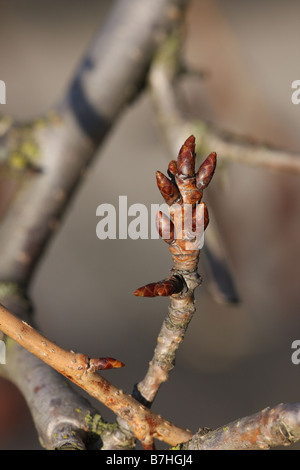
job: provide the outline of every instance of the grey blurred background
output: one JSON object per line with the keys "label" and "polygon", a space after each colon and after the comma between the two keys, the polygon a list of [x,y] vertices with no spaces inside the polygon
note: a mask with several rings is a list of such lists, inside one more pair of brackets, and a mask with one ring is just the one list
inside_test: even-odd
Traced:
{"label": "grey blurred background", "polygon": [[[153,410],[179,425],[195,431],[201,426],[214,428],[278,403],[299,401],[300,367],[291,363],[291,343],[300,337],[300,216],[300,177],[283,175],[234,163],[219,168],[205,198],[218,223],[242,301],[239,305],[221,305],[213,299],[208,288],[208,278],[202,261],[199,268],[204,280],[196,295],[197,311],[177,356],[176,367],[154,403]],[[172,265],[167,246],[161,240],[99,240],[96,236],[96,207],[105,202],[118,205],[119,195],[127,195],[129,205],[138,202],[148,205],[162,202],[155,181],[155,170],[165,171],[170,157],[164,143],[149,96],[145,93],[123,114],[99,151],[37,271],[31,291],[36,309],[36,318],[43,333],[62,346],[94,356],[114,356],[127,364],[122,370],[104,372],[106,377],[127,392],[131,392],[133,384],[142,379],[156,343],[156,338],[167,309],[168,299],[144,299],[133,297],[132,292],[143,284],[164,278]],[[184,52],[188,64],[209,72],[208,79],[185,78],[180,88],[187,108],[192,116],[205,119],[229,130],[261,139],[297,152],[300,148],[300,107],[291,103],[291,82],[300,78],[299,52],[300,36],[300,3],[295,0],[282,1],[193,0],[187,18],[187,34]],[[113,5],[113,1],[0,0],[0,78],[7,84],[7,105],[1,105],[1,112],[26,120],[47,110],[62,96],[82,55]],[[0,396],[0,449],[41,449],[25,403],[14,388],[1,381]],[[113,420],[113,414],[91,399],[106,419]]]}

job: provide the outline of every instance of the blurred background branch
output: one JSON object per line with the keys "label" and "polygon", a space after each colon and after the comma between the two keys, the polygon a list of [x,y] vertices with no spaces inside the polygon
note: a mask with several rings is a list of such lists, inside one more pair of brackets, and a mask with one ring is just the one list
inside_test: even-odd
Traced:
{"label": "blurred background branch", "polygon": [[[51,111],[27,124],[10,123],[2,131],[0,152],[2,156],[2,170],[8,173],[25,170],[18,192],[6,213],[1,225],[0,232],[1,259],[0,280],[3,286],[15,286],[12,293],[9,289],[0,301],[19,315],[27,293],[26,290],[30,284],[31,278],[48,242],[58,225],[59,221],[75,189],[82,178],[83,172],[95,154],[97,148],[122,111],[138,94],[143,84],[150,61],[160,42],[164,40],[175,23],[182,19],[182,11],[186,4],[184,0],[161,0],[154,5],[150,0],[142,3],[136,1],[120,0],[112,10],[104,27],[100,29],[90,48],[85,55],[82,64],[77,71],[64,99]],[[47,445],[54,445],[49,436],[41,437],[48,433],[42,428],[45,422],[48,428],[51,415],[51,408],[44,410],[48,416],[48,420],[39,421],[37,428],[41,431],[40,441]],[[49,370],[44,368],[42,375],[32,374],[31,387],[36,390],[44,386],[43,376]],[[18,367],[23,367],[23,360],[11,362],[9,353],[6,369],[14,364],[14,373],[6,376],[19,375]],[[16,347],[20,356],[23,351]],[[28,400],[28,405],[32,406],[32,400]]]}

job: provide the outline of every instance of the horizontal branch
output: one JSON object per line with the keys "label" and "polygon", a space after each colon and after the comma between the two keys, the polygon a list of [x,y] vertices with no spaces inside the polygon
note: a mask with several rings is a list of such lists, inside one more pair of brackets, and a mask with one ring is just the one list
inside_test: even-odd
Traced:
{"label": "horizontal branch", "polygon": [[300,440],[300,403],[292,404],[280,404],[272,408],[269,407],[255,414],[248,417],[242,418],[218,429],[204,434],[202,431],[194,435],[190,441],[179,447],[183,450],[262,450],[283,445],[286,446]]}
{"label": "horizontal branch", "polygon": [[245,138],[226,132],[218,131],[211,126],[207,126],[203,136],[201,147],[204,151],[205,147],[214,148],[224,161],[230,161],[262,168],[292,175],[300,176],[300,155],[273,147],[268,144],[256,141],[246,137]]}
{"label": "horizontal branch", "polygon": [[87,400],[76,392],[68,383],[65,378],[11,339],[6,340],[6,365],[0,366],[0,373],[18,387],[28,406],[42,447],[49,450],[65,448],[72,449],[87,449],[99,439],[106,440],[102,432],[109,430],[110,425],[102,420],[101,416]]}
{"label": "horizontal branch", "polygon": [[192,434],[190,431],[182,430],[140,404],[134,399],[112,384],[90,367],[91,362],[85,355],[67,351],[61,348],[27,324],[13,315],[4,307],[0,304],[0,330],[30,352],[83,389],[92,396],[100,401],[128,423],[135,437],[145,444],[151,443],[154,437],[171,445],[176,445],[191,438]]}
{"label": "horizontal branch", "polygon": [[[32,354],[0,331],[0,339],[4,339],[6,344],[6,363],[0,366],[0,375],[9,380],[17,387],[23,396],[29,408],[41,444],[45,449],[72,448],[91,448],[95,443],[95,439],[98,439],[98,448],[111,441],[109,433],[117,427],[103,420],[99,413],[74,387],[70,387],[65,377]],[[32,306],[24,292],[17,285],[9,284],[0,284],[0,296],[7,309],[14,312],[20,318],[32,321]],[[118,434],[118,442],[122,441],[123,446],[133,447],[125,432]]]}

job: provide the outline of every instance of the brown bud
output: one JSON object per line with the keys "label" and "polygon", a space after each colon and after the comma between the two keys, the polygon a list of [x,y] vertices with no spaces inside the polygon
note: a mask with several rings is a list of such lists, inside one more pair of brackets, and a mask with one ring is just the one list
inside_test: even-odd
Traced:
{"label": "brown bud", "polygon": [[205,160],[200,167],[196,175],[196,185],[199,190],[203,190],[207,187],[211,180],[213,176],[216,166],[217,154],[213,151]]}
{"label": "brown bud", "polygon": [[185,142],[180,149],[179,154],[177,160],[178,174],[185,176],[194,176],[195,170],[195,138],[192,134]]}
{"label": "brown bud", "polygon": [[155,283],[151,283],[136,290],[134,293],[135,296],[146,297],[166,296],[170,296],[174,294],[179,293],[183,290],[184,286],[184,280],[179,276],[172,276],[171,278],[161,281]]}
{"label": "brown bud", "polygon": [[177,162],[175,160],[171,160],[168,166],[168,174],[172,181],[176,180],[175,179],[175,177],[178,171],[177,166]]}
{"label": "brown bud", "polygon": [[143,297],[154,297],[158,295],[158,294],[155,293],[155,290],[157,283],[151,283],[141,287],[134,291],[134,295],[136,296]]}
{"label": "brown bud", "polygon": [[160,191],[165,201],[168,205],[172,205],[180,196],[180,194],[176,185],[171,181],[162,173],[158,170],[156,173],[157,184]]}
{"label": "brown bud", "polygon": [[174,238],[174,226],[173,222],[169,219],[167,215],[166,215],[160,211],[159,211],[156,216],[156,224],[158,232],[160,236],[163,240],[169,244],[173,242]]}
{"label": "brown bud", "polygon": [[[194,208],[193,213],[192,220],[193,226],[193,230],[196,230],[196,228],[202,226],[205,230],[209,222],[209,218],[208,211],[206,204],[202,202]],[[202,209],[201,211],[201,207],[202,205]]]}

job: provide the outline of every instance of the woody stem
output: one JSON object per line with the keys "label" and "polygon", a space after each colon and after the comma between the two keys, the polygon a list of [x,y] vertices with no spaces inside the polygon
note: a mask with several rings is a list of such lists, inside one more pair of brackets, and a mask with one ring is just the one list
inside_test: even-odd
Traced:
{"label": "woody stem", "polygon": [[195,288],[201,283],[201,279],[197,271],[197,263],[192,267],[192,271],[179,271],[175,264],[173,270],[173,274],[181,275],[185,281],[187,289],[179,294],[172,295],[170,298],[171,304],[170,303],[168,314],[164,320],[157,340],[157,343],[152,360],[150,361],[148,370],[143,380],[137,386],[138,391],[150,406],[154,399],[162,383],[168,380],[169,374],[174,367],[176,352],[180,344],[184,340],[185,333],[195,311],[194,294]]}
{"label": "woody stem", "polygon": [[65,350],[46,338],[30,326],[16,317],[0,304],[0,330],[37,357],[65,376],[92,396],[100,401],[128,423],[134,435],[140,440],[146,444],[152,441],[154,437],[171,445],[176,445],[181,442],[185,442],[192,437],[192,433],[181,429],[152,412],[109,382],[99,374],[90,369],[88,357],[82,354],[77,354]]}

